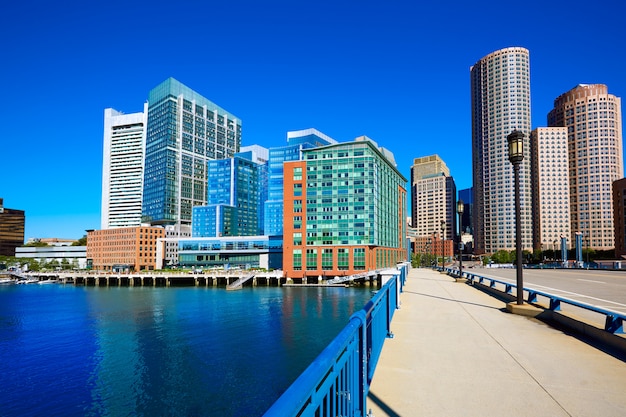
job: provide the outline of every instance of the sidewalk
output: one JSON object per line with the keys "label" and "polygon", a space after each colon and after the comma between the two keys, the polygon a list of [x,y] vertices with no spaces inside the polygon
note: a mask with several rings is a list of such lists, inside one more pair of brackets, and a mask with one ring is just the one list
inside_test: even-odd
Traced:
{"label": "sidewalk", "polygon": [[504,303],[466,284],[454,282],[453,278],[428,269],[412,269],[409,274],[401,299],[401,308],[395,313],[391,327],[395,337],[386,340],[371,384],[367,405],[375,417],[448,416],[581,416],[626,417],[626,363],[534,319],[506,313]]}

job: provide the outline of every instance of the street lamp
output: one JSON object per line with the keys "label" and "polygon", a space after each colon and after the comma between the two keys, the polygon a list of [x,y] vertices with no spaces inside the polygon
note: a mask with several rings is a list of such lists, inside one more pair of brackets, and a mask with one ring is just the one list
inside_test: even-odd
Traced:
{"label": "street lamp", "polygon": [[441,234],[442,242],[442,271],[445,266],[445,248],[444,244],[445,240],[445,236],[446,222],[443,220],[441,220],[441,228],[442,236]]}
{"label": "street lamp", "polygon": [[457,201],[457,211],[459,222],[459,278],[463,278],[462,273],[463,275],[462,264],[462,255],[463,251],[462,250],[463,246],[462,237],[462,216],[464,209],[464,204],[462,200]]}
{"label": "street lamp", "polygon": [[523,305],[523,288],[522,255],[521,222],[521,207],[520,196],[519,173],[520,165],[524,157],[523,152],[523,143],[524,135],[521,131],[515,130],[507,136],[509,156],[509,161],[512,163],[514,170],[515,204],[516,232],[516,257],[517,279],[516,283],[517,287],[517,305]]}

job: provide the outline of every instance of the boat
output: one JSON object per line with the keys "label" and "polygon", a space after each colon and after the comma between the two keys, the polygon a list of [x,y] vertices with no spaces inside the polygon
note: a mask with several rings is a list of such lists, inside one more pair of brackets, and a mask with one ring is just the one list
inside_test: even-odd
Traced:
{"label": "boat", "polygon": [[15,281],[11,278],[5,277],[1,277],[0,280],[0,285],[11,284],[15,283]]}
{"label": "boat", "polygon": [[48,284],[52,284],[57,283],[57,280],[51,279],[47,279],[49,280],[42,280],[37,282],[37,284],[41,285]]}

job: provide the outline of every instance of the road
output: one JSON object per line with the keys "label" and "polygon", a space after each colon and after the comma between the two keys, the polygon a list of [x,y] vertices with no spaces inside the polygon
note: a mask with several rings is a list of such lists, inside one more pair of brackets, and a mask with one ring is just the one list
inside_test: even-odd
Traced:
{"label": "road", "polygon": [[[626,271],[620,271],[573,269],[524,269],[523,277],[524,287],[530,288],[593,305],[600,308],[612,310],[626,314]],[[468,272],[491,277],[512,283],[516,283],[516,269],[484,268],[471,268]]]}

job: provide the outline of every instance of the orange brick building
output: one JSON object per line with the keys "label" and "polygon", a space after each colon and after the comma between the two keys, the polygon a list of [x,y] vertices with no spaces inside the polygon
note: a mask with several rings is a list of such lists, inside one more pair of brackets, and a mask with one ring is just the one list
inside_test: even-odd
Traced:
{"label": "orange brick building", "polygon": [[154,270],[156,265],[157,239],[165,237],[165,230],[160,227],[140,226],[136,227],[118,228],[88,231],[87,238],[87,264],[90,269],[119,272],[127,272],[147,270]]}

